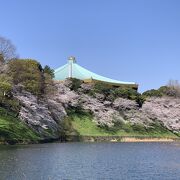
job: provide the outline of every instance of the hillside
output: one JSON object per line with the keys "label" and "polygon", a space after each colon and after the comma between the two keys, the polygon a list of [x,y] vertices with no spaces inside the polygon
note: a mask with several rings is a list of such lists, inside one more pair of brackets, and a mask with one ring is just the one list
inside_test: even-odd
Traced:
{"label": "hillside", "polygon": [[5,65],[0,77],[1,84],[0,103],[0,141],[7,143],[34,143],[42,141],[61,140],[73,140],[73,136],[78,140],[82,140],[82,136],[99,137],[106,137],[115,136],[120,137],[159,138],[178,138],[180,133],[180,104],[179,91],[173,87],[162,87],[158,90],[152,90],[141,94],[132,89],[128,89],[123,87],[119,88],[115,88],[102,83],[86,84],[81,81],[76,79],[72,79],[61,82],[53,81],[53,71],[48,67],[42,68],[40,64],[33,60],[14,60]]}
{"label": "hillside", "polygon": [[0,144],[5,142],[6,143],[10,144],[21,143],[36,143],[40,141],[41,139],[36,132],[31,129],[27,127],[27,125],[23,123],[16,117],[15,118],[15,114],[11,113],[6,110],[2,108],[0,108]]}
{"label": "hillside", "polygon": [[[14,97],[18,99],[22,107],[19,113],[19,118],[43,137],[57,139],[62,138],[70,141],[69,136],[119,136],[142,137],[176,138],[177,138],[180,130],[179,117],[180,100],[178,98],[168,97],[155,97],[147,98],[141,108],[135,100],[130,100],[125,98],[119,97],[112,101],[104,100],[103,94],[96,93],[93,95],[88,92],[88,88],[93,89],[87,84],[80,84],[79,88],[73,87],[71,79],[63,83],[55,83],[54,86],[56,91],[47,98],[43,97],[44,98],[38,101],[37,97],[26,91],[21,89],[23,87],[15,86],[13,91]],[[76,89],[72,91],[72,87]]]}

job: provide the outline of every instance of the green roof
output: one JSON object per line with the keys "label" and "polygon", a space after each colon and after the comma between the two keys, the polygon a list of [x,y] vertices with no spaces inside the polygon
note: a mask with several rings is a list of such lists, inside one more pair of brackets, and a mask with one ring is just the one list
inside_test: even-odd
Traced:
{"label": "green roof", "polygon": [[92,79],[94,80],[106,82],[110,83],[119,84],[136,85],[136,83],[134,82],[127,82],[116,80],[115,80],[105,77],[102,76],[92,72],[84,68],[76,63],[75,58],[71,57],[70,58],[68,62],[68,63],[63,66],[60,67],[55,70],[55,80],[64,80],[68,78],[74,78],[82,80]]}

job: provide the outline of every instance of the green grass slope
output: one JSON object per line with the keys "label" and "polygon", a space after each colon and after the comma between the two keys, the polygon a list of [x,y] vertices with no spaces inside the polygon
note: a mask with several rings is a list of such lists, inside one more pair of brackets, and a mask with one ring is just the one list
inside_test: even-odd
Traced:
{"label": "green grass slope", "polygon": [[2,108],[0,108],[0,143],[7,143],[11,144],[18,143],[23,143],[38,142],[40,139],[37,134],[23,123],[17,118],[16,118],[14,114],[9,112],[6,110]]}
{"label": "green grass slope", "polygon": [[106,127],[101,127],[97,126],[95,122],[92,121],[92,116],[90,115],[78,113],[72,113],[74,114],[70,114],[68,120],[69,120],[69,124],[71,124],[71,133],[67,132],[70,134],[74,134],[72,132],[74,131],[76,135],[83,136],[129,136],[134,137],[132,136],[146,137],[150,137],[169,138],[177,138],[177,135],[167,129],[160,124],[156,123],[157,124],[152,124],[151,127],[147,128],[141,125],[134,125],[127,123],[125,123],[115,124],[115,126],[110,128]]}

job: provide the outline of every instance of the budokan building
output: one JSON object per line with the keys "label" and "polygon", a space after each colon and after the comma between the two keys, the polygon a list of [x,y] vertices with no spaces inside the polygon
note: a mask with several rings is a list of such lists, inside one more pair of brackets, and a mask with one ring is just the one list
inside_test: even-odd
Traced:
{"label": "budokan building", "polygon": [[105,83],[109,85],[111,85],[115,87],[125,86],[126,87],[130,87],[137,90],[138,89],[138,85],[134,82],[127,82],[115,80],[105,77],[102,76],[92,72],[88,70],[77,64],[75,57],[72,57],[72,56],[68,59],[68,63],[63,66],[60,67],[55,70],[55,77],[54,79],[59,81],[63,81],[68,78],[74,78],[79,79],[86,83],[100,82]]}

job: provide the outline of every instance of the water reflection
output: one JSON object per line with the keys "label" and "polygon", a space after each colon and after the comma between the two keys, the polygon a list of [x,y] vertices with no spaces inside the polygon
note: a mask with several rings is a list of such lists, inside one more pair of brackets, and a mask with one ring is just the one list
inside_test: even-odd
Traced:
{"label": "water reflection", "polygon": [[23,179],[37,180],[51,179],[55,180],[64,179],[134,179],[179,179],[180,175],[180,143],[176,142],[174,143],[58,143],[34,145],[16,146],[0,146],[0,179],[6,179],[10,180]]}

